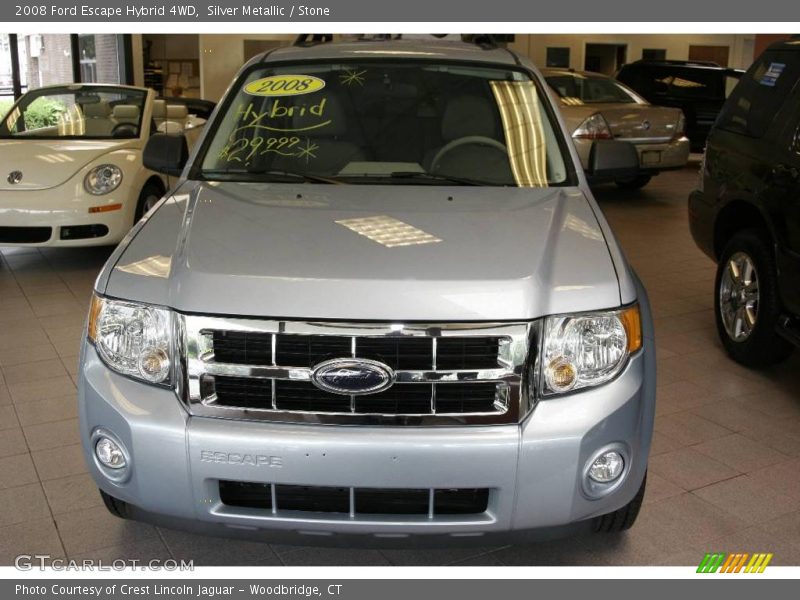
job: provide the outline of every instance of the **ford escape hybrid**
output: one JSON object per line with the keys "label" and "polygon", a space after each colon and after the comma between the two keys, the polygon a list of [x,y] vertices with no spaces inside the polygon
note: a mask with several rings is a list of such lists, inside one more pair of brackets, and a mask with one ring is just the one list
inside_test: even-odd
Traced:
{"label": "ford escape hybrid", "polygon": [[[80,366],[80,420],[85,456],[108,508],[117,515],[210,533],[268,539],[309,535],[356,541],[415,536],[446,540],[578,524],[608,531],[630,527],[642,502],[654,415],[655,381],[653,330],[647,298],[590,193],[581,165],[541,77],[528,61],[502,49],[467,44],[363,41],[279,49],[250,61],[240,72],[190,156],[181,136],[155,135],[145,150],[148,168],[181,176],[177,186],[127,235],[97,279]],[[633,177],[639,165],[636,150],[624,141],[598,141],[588,171],[612,177]]]}

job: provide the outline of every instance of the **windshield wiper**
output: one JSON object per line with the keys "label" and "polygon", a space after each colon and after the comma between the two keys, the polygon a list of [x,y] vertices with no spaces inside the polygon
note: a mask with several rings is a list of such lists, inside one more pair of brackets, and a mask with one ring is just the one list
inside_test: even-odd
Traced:
{"label": "windshield wiper", "polygon": [[268,170],[266,171],[252,171],[250,172],[259,175],[275,176],[282,177],[293,178],[301,181],[318,183],[339,184],[345,184],[346,182],[336,178],[304,173],[280,170]]}
{"label": "windshield wiper", "polygon": [[453,183],[461,185],[476,186],[497,186],[501,184],[461,177],[428,173],[415,171],[397,171],[390,174],[390,178],[395,179],[405,179],[412,180],[419,179],[433,181],[438,181],[448,183]]}
{"label": "windshield wiper", "polygon": [[[335,184],[345,184],[341,180],[310,174],[280,170],[269,170],[261,171],[242,169],[238,170],[224,169],[217,170],[204,170],[201,174],[205,177],[227,176],[234,177],[243,175],[248,176],[248,180],[253,181],[279,182],[292,181]],[[268,179],[262,179],[265,175]],[[285,181],[280,181],[281,177]]]}

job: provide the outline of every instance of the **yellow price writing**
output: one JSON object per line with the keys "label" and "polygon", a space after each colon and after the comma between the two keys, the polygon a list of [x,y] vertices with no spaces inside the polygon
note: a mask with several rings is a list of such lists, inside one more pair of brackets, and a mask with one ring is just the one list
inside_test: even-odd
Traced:
{"label": "yellow price writing", "polygon": [[219,158],[228,162],[243,162],[247,163],[256,156],[262,156],[271,152],[288,156],[295,156],[297,152],[296,146],[301,142],[300,138],[296,136],[273,137],[267,138],[256,136],[251,139],[243,138],[238,139],[225,146],[220,153]]}

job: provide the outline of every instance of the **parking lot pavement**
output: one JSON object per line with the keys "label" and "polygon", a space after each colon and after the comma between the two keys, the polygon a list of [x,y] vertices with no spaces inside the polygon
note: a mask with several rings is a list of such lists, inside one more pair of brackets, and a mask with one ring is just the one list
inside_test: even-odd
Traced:
{"label": "parking lot pavement", "polygon": [[194,559],[196,565],[629,565],[652,564],[697,565],[707,550],[774,552],[773,565],[800,563],[800,351],[784,364],[764,371],[748,371],[729,360],[718,343],[713,316],[714,264],[695,247],[688,231],[686,201],[698,175],[696,163],[683,170],[659,175],[644,190],[623,192],[610,185],[597,189],[596,197],[648,291],[655,316],[658,357],[658,400],[654,442],[644,507],[636,525],[627,534],[591,535],[521,546],[383,550],[298,547],[208,538],[117,519],[107,513],[83,464],[77,434],[75,373],[79,343],[94,278],[110,251],[106,249],[65,250],[1,249],[0,259],[0,564],[11,564],[18,554],[38,554],[74,558],[163,558]]}

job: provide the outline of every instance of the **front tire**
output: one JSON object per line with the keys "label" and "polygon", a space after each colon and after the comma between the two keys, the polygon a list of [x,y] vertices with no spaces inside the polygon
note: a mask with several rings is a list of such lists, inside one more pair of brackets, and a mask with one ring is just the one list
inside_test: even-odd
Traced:
{"label": "front tire", "polygon": [[776,329],[781,310],[778,289],[777,271],[770,244],[759,230],[745,230],[734,235],[726,245],[718,264],[715,285],[715,315],[719,337],[728,354],[737,362],[748,367],[757,368],[776,364],[787,358],[792,351],[792,346],[777,333]]}
{"label": "front tire", "polygon": [[615,511],[596,518],[595,527],[595,532],[610,533],[621,532],[631,528],[635,522],[641,509],[646,487],[647,472],[645,474],[642,483],[635,497],[626,505]]}
{"label": "front tire", "polygon": [[137,223],[161,198],[164,194],[164,190],[159,186],[153,183],[149,183],[144,186],[138,198],[137,206],[135,214],[134,223]]}
{"label": "front tire", "polygon": [[110,495],[101,490],[99,490],[101,496],[104,504],[110,513],[116,517],[123,519],[129,519],[131,513],[129,504]]}

